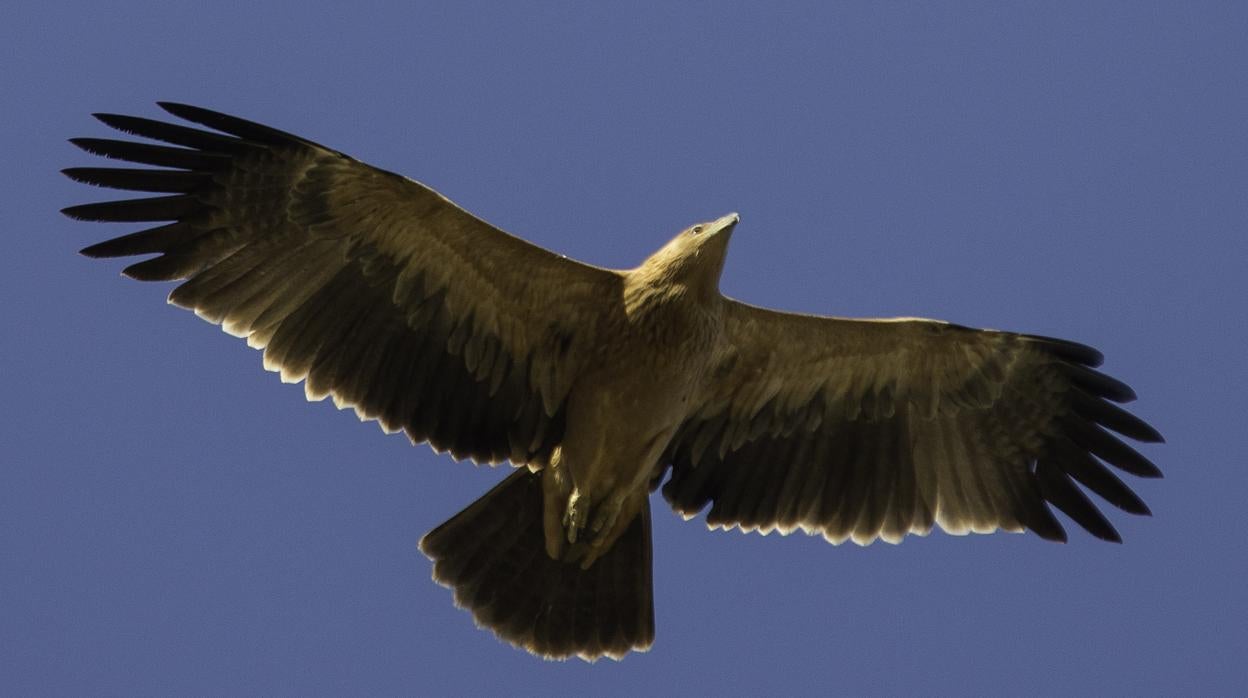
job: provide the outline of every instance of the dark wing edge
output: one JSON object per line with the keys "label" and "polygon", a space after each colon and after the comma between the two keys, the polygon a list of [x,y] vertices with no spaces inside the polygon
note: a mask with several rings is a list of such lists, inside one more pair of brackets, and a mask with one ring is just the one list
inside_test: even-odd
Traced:
{"label": "dark wing edge", "polygon": [[367,165],[305,139],[252,122],[197,107],[161,101],[165,111],[213,131],[132,116],[95,114],[104,124],[157,143],[78,137],[70,142],[92,154],[153,168],[75,167],[63,171],[72,180],[108,188],[162,194],[155,197],[85,204],[63,209],[66,216],[85,221],[166,223],[86,247],[81,253],[91,257],[157,256],[127,266],[125,275],[144,281],[182,280],[168,298],[264,351],[265,368],[280,372],[285,383],[303,380],[309,400],[331,396],[339,408],[353,407],[362,420],[377,420],[387,432],[403,430],[413,442],[428,441],[435,449],[484,463],[544,464],[563,435],[564,401],[592,327],[595,302],[611,295],[616,274],[568,260],[493,228],[421,184]]}
{"label": "dark wing edge", "polygon": [[1142,442],[1162,442],[1158,431],[1116,405],[1136,398],[1126,384],[1096,370],[1102,354],[1085,345],[1049,337],[974,329],[928,320],[867,321],[779,313],[732,302],[723,351],[714,370],[717,386],[680,428],[664,458],[672,473],[662,493],[677,512],[690,519],[710,505],[706,520],[710,527],[785,534],[799,529],[838,544],[848,539],[865,545],[879,538],[897,544],[908,534],[926,535],[936,525],[953,534],[1032,530],[1046,540],[1066,541],[1066,532],[1048,507],[1055,507],[1097,538],[1120,543],[1120,535],[1078,485],[1128,513],[1149,516],[1148,506],[1105,465],[1142,477],[1162,477],[1158,468],[1111,432]]}

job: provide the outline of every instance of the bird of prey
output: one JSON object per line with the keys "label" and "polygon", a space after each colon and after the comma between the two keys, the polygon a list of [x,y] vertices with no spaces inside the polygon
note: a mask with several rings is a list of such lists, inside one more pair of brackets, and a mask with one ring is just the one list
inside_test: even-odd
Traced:
{"label": "bird of prey", "polygon": [[513,237],[467,212],[428,187],[295,135],[204,108],[161,102],[165,111],[209,130],[113,113],[95,115],[108,126],[154,142],[93,138],[71,139],[88,153],[152,167],[77,167],[63,171],[77,182],[162,195],[73,206],[63,213],[81,220],[166,223],[85,248],[88,257],[154,256],[126,267],[125,275],[144,281],[181,280],[168,299],[246,340],[286,382],[304,381],[308,399],[325,399],[456,458],[518,466],[501,484],[421,539],[436,581],[453,588],[455,602],[502,639],[546,658],[621,656],[653,642],[649,495],[655,488],[686,519],[704,510],[710,527],[819,534],[832,542],[895,541],[939,527],[951,533],[1031,530],[1046,540],[1066,539],[1050,505],[1099,538],[1118,542],[1116,531],[1078,485],[1131,514],[1149,514],[1146,506],[1105,464],[1141,477],[1158,477],[1158,468],[1110,432],[1144,442],[1162,441],[1158,431],[1116,405],[1136,397],[1127,385],[1098,371],[1100,352],[1071,341],[909,318],[866,320],[794,314],[756,307],[721,296],[717,286],[737,214],[687,227],[633,270],[612,270],[582,264]]}

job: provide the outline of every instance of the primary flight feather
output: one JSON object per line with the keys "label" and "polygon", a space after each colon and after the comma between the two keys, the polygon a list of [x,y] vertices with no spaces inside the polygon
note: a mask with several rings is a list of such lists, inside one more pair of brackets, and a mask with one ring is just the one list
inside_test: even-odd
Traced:
{"label": "primary flight feather", "polygon": [[687,228],[633,270],[611,270],[581,264],[508,235],[419,184],[294,135],[202,108],[161,102],[167,112],[212,131],[131,116],[96,114],[107,125],[157,143],[95,138],[71,139],[89,153],[157,168],[70,168],[64,173],[79,182],[163,196],[79,205],[63,211],[79,220],[169,223],[87,247],[82,253],[95,257],[157,255],[124,269],[139,280],[183,280],[169,298],[264,351],[264,364],[290,382],[304,381],[309,399],[325,398],[458,458],[523,466],[475,503],[424,537],[420,546],[434,561],[434,578],[453,588],[456,601],[502,638],[543,657],[617,657],[653,643],[649,493],[672,471],[661,491],[676,511],[690,518],[706,508],[710,526],[817,533],[834,542],[900,541],[907,533],[1030,530],[1049,540],[1066,539],[1050,504],[1097,537],[1117,542],[1119,535],[1078,484],[1126,512],[1148,514],[1146,505],[1105,465],[1145,478],[1161,472],[1113,433],[1148,443],[1162,440],[1154,429],[1115,404],[1135,399],[1130,387],[1094,369],[1103,357],[1085,345],[1047,337],[974,329],[926,319],[862,320],[790,314],[750,306],[721,296],[717,287],[736,214]]}

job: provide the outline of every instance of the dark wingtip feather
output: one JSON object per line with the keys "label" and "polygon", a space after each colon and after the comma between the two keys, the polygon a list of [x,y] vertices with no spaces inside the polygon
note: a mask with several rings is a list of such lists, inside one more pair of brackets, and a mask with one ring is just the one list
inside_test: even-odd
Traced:
{"label": "dark wingtip feather", "polygon": [[220,112],[180,102],[164,100],[159,100],[155,103],[163,110],[173,115],[186,120],[214,127],[210,122],[220,123],[229,120],[243,121],[236,117],[232,117]]}
{"label": "dark wingtip feather", "polygon": [[1051,530],[1032,528],[1032,532],[1036,534],[1045,541],[1064,544],[1068,542],[1068,537],[1064,529],[1059,527],[1055,532]]}
{"label": "dark wingtip feather", "polygon": [[1102,540],[1113,543],[1121,544],[1123,541],[1120,534],[1118,532],[1111,524],[1106,523],[1106,528],[1103,530],[1092,530],[1093,535]]}
{"label": "dark wingtip feather", "polygon": [[111,159],[149,165],[187,170],[198,170],[205,173],[219,171],[229,166],[229,155],[187,148],[102,138],[74,138],[69,141],[86,152]]}
{"label": "dark wingtip feather", "polygon": [[250,142],[236,137],[147,118],[107,113],[97,113],[92,116],[109,126],[132,135],[219,154],[246,152],[263,147],[263,143]]}
{"label": "dark wingtip feather", "polygon": [[60,213],[74,220],[90,220],[80,216],[78,209],[81,209],[81,204],[60,209]]}
{"label": "dark wingtip feather", "polygon": [[1023,335],[1026,339],[1039,344],[1050,353],[1070,361],[1092,367],[1100,366],[1104,360],[1103,354],[1098,350],[1090,346],[1068,340],[1053,337],[1038,335]]}
{"label": "dark wingtip feather", "polygon": [[60,210],[65,215],[78,220],[108,222],[144,222],[177,220],[198,210],[202,205],[194,196],[181,194],[179,195],[99,202],[72,206]]}
{"label": "dark wingtip feather", "polygon": [[187,193],[192,192],[210,182],[211,175],[206,173],[182,172],[166,170],[104,167],[72,167],[61,170],[62,174],[77,182],[114,189],[160,193]]}
{"label": "dark wingtip feather", "polygon": [[1126,512],[1139,515],[1151,515],[1151,511],[1139,496],[1128,487],[1103,464],[1071,441],[1063,438],[1056,443],[1055,460],[1059,462],[1068,475],[1113,505]]}
{"label": "dark wingtip feather", "polygon": [[184,278],[185,274],[179,260],[172,258],[167,254],[162,256],[135,263],[123,269],[122,274],[129,278],[140,281],[169,281]]}
{"label": "dark wingtip feather", "polygon": [[201,234],[197,229],[182,223],[173,223],[139,231],[100,242],[83,249],[80,253],[93,258],[109,258],[166,252],[175,245],[184,244]]}
{"label": "dark wingtip feather", "polygon": [[1157,430],[1136,416],[1106,401],[1089,395],[1078,389],[1071,391],[1074,409],[1080,416],[1100,424],[1118,433],[1141,442],[1152,443],[1160,443],[1165,441]]}
{"label": "dark wingtip feather", "polygon": [[1119,403],[1133,402],[1137,397],[1133,389],[1122,381],[1090,368],[1074,363],[1063,363],[1062,368],[1075,385],[1088,392]]}
{"label": "dark wingtip feather", "polygon": [[183,113],[191,112],[210,111],[203,108],[170,100],[157,100],[156,103],[160,108],[176,116],[194,121]]}
{"label": "dark wingtip feather", "polygon": [[91,258],[105,258],[113,256],[107,253],[107,246],[110,241],[106,241],[88,246],[79,250],[79,254]]}
{"label": "dark wingtip feather", "polygon": [[157,106],[175,116],[244,139],[269,145],[296,143],[312,143],[300,137],[262,124],[201,107],[170,101],[158,101]]}
{"label": "dark wingtip feather", "polygon": [[268,130],[267,127],[213,110],[184,103],[162,100],[155,102],[161,109],[177,117],[196,123],[218,129],[226,133],[232,133],[229,129],[219,127],[232,125],[247,124]]}
{"label": "dark wingtip feather", "polygon": [[1052,542],[1063,543],[1069,542],[1066,531],[1043,502],[1037,501],[1026,518],[1026,524],[1027,528],[1044,540]]}
{"label": "dark wingtip feather", "polygon": [[[1123,543],[1121,536],[1117,530],[1101,515],[1098,523],[1090,524],[1091,525],[1080,522],[1081,526],[1097,539],[1110,543],[1121,544]],[[1070,512],[1063,511],[1070,517]]]}
{"label": "dark wingtip feather", "polygon": [[1097,538],[1112,542],[1121,542],[1121,537],[1106,518],[1055,462],[1042,461],[1037,464],[1036,475],[1044,498]]}
{"label": "dark wingtip feather", "polygon": [[125,115],[103,112],[95,112],[90,115],[101,122],[118,130],[129,131],[127,127],[131,122],[134,117],[129,117]]}
{"label": "dark wingtip feather", "polygon": [[1152,478],[1161,478],[1162,474],[1159,468],[1146,458],[1108,432],[1098,424],[1089,421],[1082,417],[1072,415],[1062,420],[1064,433],[1076,443],[1102,460],[1124,471],[1141,477]]}

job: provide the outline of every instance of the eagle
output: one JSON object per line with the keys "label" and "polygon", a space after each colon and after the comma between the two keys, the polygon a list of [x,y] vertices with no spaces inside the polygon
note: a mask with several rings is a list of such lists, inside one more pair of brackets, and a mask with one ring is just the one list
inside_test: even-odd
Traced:
{"label": "eagle", "polygon": [[633,269],[615,270],[580,263],[503,232],[424,185],[290,133],[196,106],[160,102],[164,111],[196,126],[115,114],[94,114],[102,123],[143,140],[74,137],[70,142],[91,154],[148,167],[73,167],[63,173],[81,183],[160,195],[86,204],[62,210],[76,220],[159,224],[87,247],[87,257],[144,257],[123,271],[141,281],[180,281],[168,298],[263,351],[264,367],[303,387],[309,400],[325,399],[459,460],[516,466],[500,484],[420,540],[436,581],[453,589],[454,601],[500,638],[543,658],[619,658],[654,642],[650,495],[655,489],[686,520],[704,511],[710,528],[820,535],[832,543],[900,542],[907,534],[1030,531],[1046,540],[1066,540],[1051,506],[1101,540],[1121,538],[1084,490],[1127,512],[1146,516],[1150,510],[1109,467],[1143,478],[1161,476],[1157,467],[1118,437],[1160,443],[1158,431],[1117,405],[1136,398],[1128,385],[1097,370],[1103,355],[1087,345],[1045,336],[981,329],[921,318],[855,319],[778,312],[726,298],[717,289],[737,214],[689,226]]}

